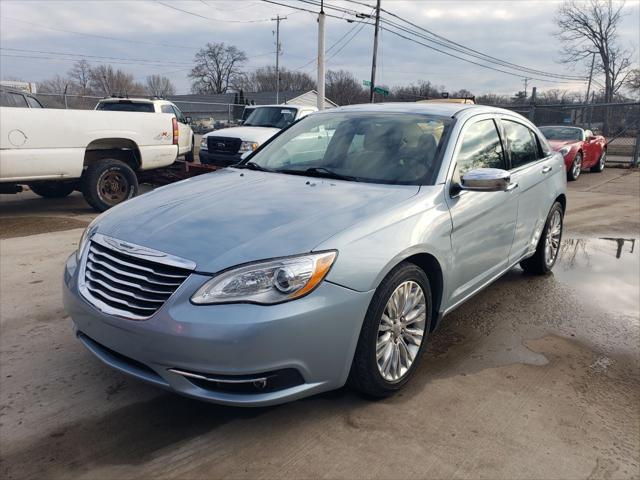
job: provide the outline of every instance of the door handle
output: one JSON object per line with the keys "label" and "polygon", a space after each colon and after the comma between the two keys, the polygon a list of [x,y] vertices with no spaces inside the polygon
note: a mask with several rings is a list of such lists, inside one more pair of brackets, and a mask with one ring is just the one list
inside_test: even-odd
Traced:
{"label": "door handle", "polygon": [[518,183],[517,182],[513,182],[508,185],[505,190],[507,192],[509,192],[513,190],[518,187]]}
{"label": "door handle", "polygon": [[542,173],[545,174],[551,171],[552,169],[552,167],[547,165],[542,168]]}

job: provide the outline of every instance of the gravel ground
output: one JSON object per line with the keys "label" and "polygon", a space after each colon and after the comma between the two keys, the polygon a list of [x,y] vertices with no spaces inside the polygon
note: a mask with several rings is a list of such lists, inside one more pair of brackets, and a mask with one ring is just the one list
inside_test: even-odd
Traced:
{"label": "gravel ground", "polygon": [[237,409],[202,403],[165,392],[106,368],[76,341],[61,302],[60,286],[63,261],[75,249],[82,227],[95,216],[78,193],[61,200],[43,200],[30,193],[0,197],[0,477],[5,478],[363,478],[640,478],[640,273],[640,173],[610,168],[602,174],[585,174],[569,186],[565,242],[553,275],[544,278],[526,276],[517,268],[448,316],[443,325],[432,337],[415,377],[403,393],[383,401],[369,401],[346,389],[268,409]]}

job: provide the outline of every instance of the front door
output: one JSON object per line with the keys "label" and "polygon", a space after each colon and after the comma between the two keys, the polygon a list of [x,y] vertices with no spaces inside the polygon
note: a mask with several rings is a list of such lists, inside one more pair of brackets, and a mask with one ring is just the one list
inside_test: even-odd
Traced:
{"label": "front door", "polygon": [[[507,267],[516,224],[517,212],[517,189],[506,192],[487,192],[461,191],[447,197],[452,223],[451,239],[454,269],[453,289],[448,299],[449,306],[457,303],[492,279]],[[469,120],[462,129],[454,155],[455,168],[451,184],[460,184],[460,178],[469,170],[479,168],[507,168],[504,148],[494,119],[490,116],[482,115]]]}

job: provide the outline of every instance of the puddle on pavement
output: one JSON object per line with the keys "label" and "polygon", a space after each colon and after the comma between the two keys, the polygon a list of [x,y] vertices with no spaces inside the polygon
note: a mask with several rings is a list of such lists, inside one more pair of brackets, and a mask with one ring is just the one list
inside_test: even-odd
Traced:
{"label": "puddle on pavement", "polygon": [[639,283],[640,271],[640,239],[632,238],[602,238],[596,239],[572,238],[562,241],[560,256],[553,272],[555,278],[577,290],[578,294],[588,302],[594,302],[608,310],[638,317],[640,304],[640,287]]}
{"label": "puddle on pavement", "polygon": [[540,277],[524,274],[519,268],[515,268],[489,288],[472,298],[445,318],[440,329],[432,335],[427,353],[431,374],[448,376],[452,371],[452,365],[456,365],[455,370],[470,374],[484,369],[512,364],[544,365],[549,361],[544,355],[529,348],[529,341],[553,335],[576,341],[593,351],[594,359],[620,355],[637,359],[640,353],[640,240],[633,238],[570,238],[563,241],[561,253],[552,275]]}

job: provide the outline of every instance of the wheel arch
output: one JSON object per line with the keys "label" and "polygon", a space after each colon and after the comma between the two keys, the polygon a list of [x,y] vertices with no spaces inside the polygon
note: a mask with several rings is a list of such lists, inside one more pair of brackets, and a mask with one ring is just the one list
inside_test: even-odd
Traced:
{"label": "wheel arch", "polygon": [[562,194],[558,195],[554,201],[555,202],[553,203],[558,202],[561,204],[563,211],[563,215],[566,211],[566,207],[567,203],[566,196],[563,192]]}
{"label": "wheel arch", "polygon": [[429,253],[423,252],[410,255],[401,261],[412,263],[424,271],[429,279],[432,301],[432,321],[430,327],[430,332],[435,329],[439,321],[440,315],[439,315],[444,289],[444,280],[441,265],[437,258]]}
{"label": "wheel arch", "polygon": [[84,161],[83,165],[85,167],[92,163],[106,158],[110,158],[120,160],[127,164],[136,172],[141,166],[141,155],[139,147],[133,140],[125,138],[104,138],[92,141],[87,147],[85,151]]}

